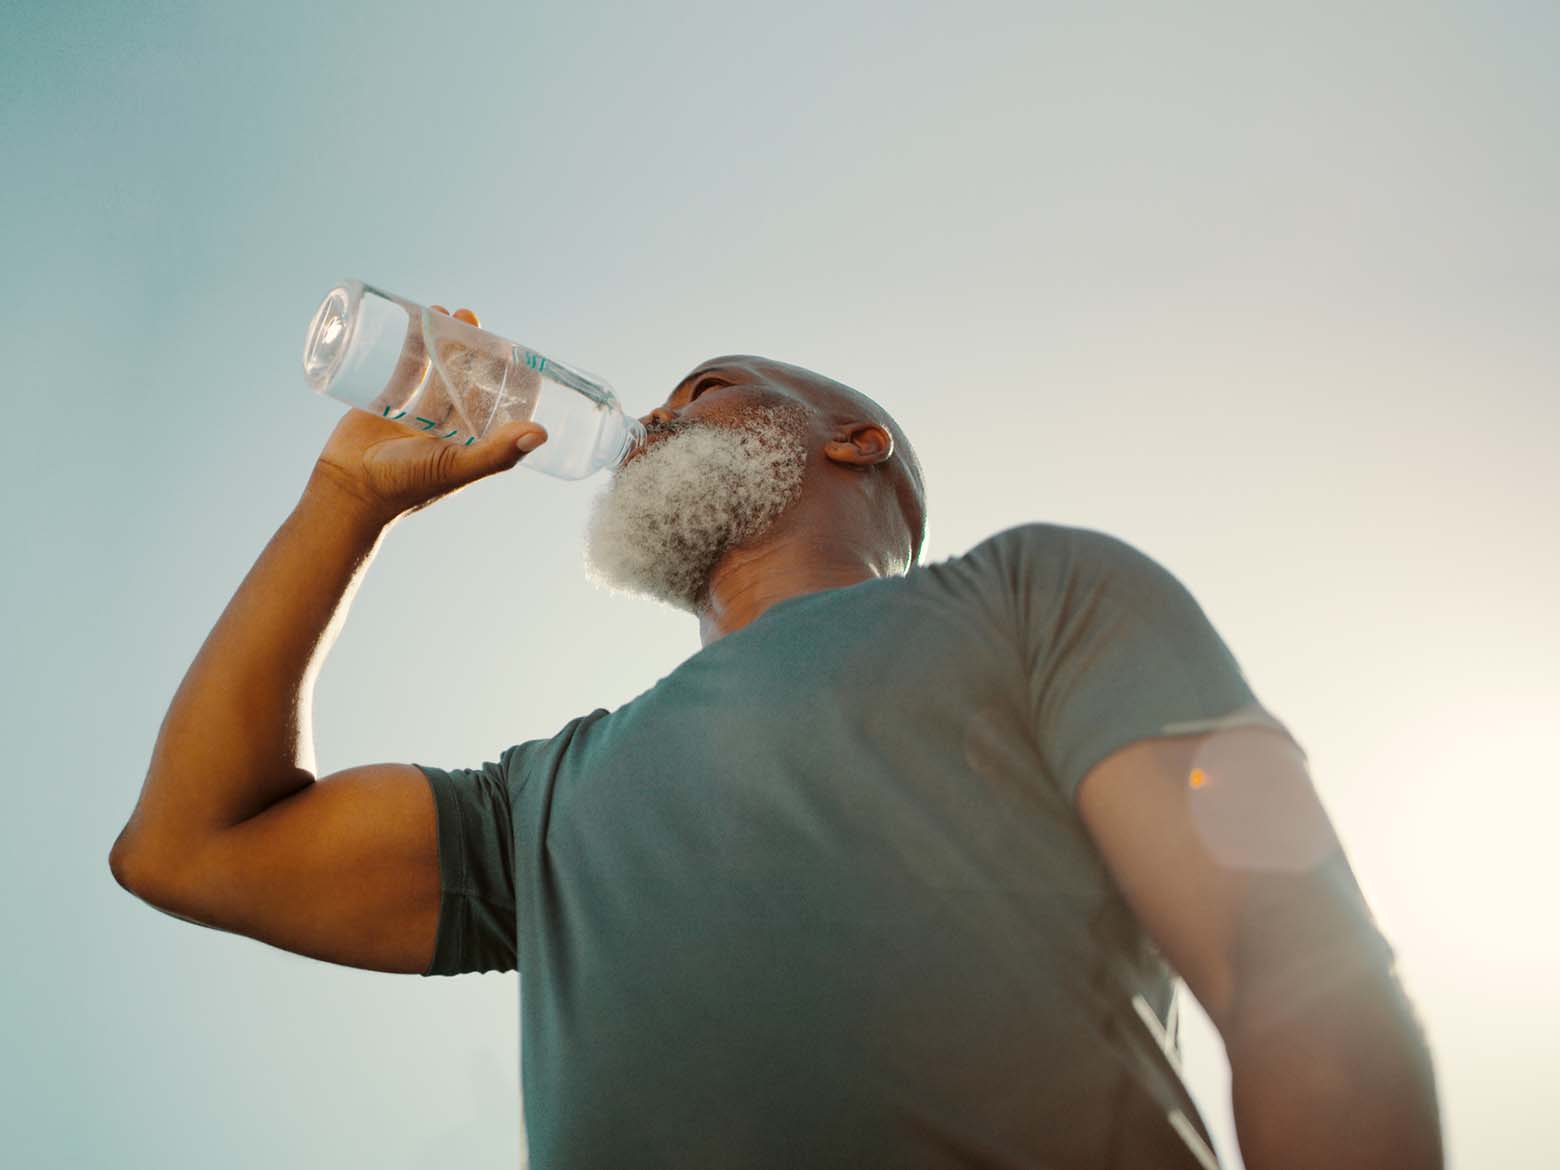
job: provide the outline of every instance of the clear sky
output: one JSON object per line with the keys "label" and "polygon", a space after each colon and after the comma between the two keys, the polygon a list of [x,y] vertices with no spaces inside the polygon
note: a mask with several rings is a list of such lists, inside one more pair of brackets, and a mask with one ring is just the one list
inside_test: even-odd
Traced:
{"label": "clear sky", "polygon": [[[327,288],[354,275],[421,302],[473,307],[490,329],[608,378],[638,415],[706,357],[753,352],[812,368],[862,389],[892,410],[915,441],[930,480],[932,560],[1031,519],[1103,529],[1160,560],[1198,597],[1265,704],[1294,731],[1422,1015],[1435,1057],[1453,1166],[1540,1170],[1560,1158],[1554,1083],[1557,888],[1560,390],[1560,10],[1547,3],[850,2],[230,3],[21,0],[0,39],[0,332],[13,411],[3,634],[5,738],[17,747],[1,861],[8,1058],[0,1063],[0,1146],[25,1167],[515,1166],[522,1150],[516,975],[422,981],[331,966],[158,914],[115,886],[105,856],[135,802],[166,705],[213,623],[295,500],[342,406],[307,389],[299,365],[306,322]],[[583,519],[604,478],[567,484],[521,468],[442,501],[390,533],[317,685],[313,729],[320,773],[380,760],[474,767],[595,707],[621,705],[699,648],[688,616],[594,591],[581,572]],[[1183,991],[1188,1077],[1229,1166],[1238,1168],[1219,1038]]]}

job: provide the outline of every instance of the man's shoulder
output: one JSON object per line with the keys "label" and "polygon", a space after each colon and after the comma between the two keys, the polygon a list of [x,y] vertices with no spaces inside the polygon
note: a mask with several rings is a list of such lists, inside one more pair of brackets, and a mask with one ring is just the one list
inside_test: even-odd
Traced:
{"label": "man's shoulder", "polygon": [[526,784],[532,772],[539,766],[543,768],[555,767],[564,755],[581,742],[595,726],[612,713],[607,708],[597,707],[587,713],[572,718],[555,733],[514,744],[502,754],[501,764],[511,795],[516,795]]}
{"label": "man's shoulder", "polygon": [[991,535],[969,549],[961,558],[992,558],[1009,561],[1055,560],[1076,563],[1081,561],[1104,562],[1130,562],[1146,559],[1146,554],[1125,539],[1097,529],[1051,522],[1035,521],[1014,525]]}
{"label": "man's shoulder", "polygon": [[1181,589],[1178,579],[1159,561],[1125,538],[1098,529],[1050,522],[1031,522],[1007,527],[979,542],[963,554],[931,567],[932,576],[947,581],[964,581],[980,592],[1027,598],[1046,596],[1058,599],[1107,596],[1122,600],[1158,597]]}

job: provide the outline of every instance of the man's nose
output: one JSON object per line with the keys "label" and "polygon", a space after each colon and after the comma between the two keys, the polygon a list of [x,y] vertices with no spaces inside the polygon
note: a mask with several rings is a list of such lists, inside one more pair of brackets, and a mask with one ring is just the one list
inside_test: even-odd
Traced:
{"label": "man's nose", "polygon": [[663,405],[656,408],[639,420],[648,427],[668,425],[675,420],[676,414],[669,406]]}

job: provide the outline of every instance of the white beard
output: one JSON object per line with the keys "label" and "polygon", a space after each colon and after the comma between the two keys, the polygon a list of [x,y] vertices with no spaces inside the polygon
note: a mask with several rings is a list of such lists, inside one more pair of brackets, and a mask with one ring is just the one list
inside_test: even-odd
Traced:
{"label": "white beard", "polygon": [[808,414],[799,404],[764,404],[736,425],[676,422],[663,429],[671,432],[614,474],[610,486],[594,501],[586,533],[586,564],[588,579],[610,590],[646,597],[697,615],[706,598],[710,574],[725,551],[764,535],[801,493],[807,461]]}

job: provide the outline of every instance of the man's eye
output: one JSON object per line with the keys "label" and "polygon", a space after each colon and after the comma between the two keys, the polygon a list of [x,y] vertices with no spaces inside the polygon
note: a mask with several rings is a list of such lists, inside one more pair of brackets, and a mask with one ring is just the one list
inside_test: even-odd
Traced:
{"label": "man's eye", "polygon": [[712,384],[719,385],[730,385],[730,383],[716,377],[706,377],[695,384],[690,393],[690,401],[696,399],[703,390],[708,386]]}

